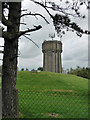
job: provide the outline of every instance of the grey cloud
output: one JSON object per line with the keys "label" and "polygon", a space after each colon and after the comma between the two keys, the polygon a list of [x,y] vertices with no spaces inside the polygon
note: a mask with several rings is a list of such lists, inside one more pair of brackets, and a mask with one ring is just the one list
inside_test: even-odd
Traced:
{"label": "grey cloud", "polygon": [[[67,69],[68,68],[76,68],[78,66],[83,67],[87,67],[88,65],[88,61],[86,61],[82,62],[78,60],[79,61],[73,60],[69,61],[63,61],[64,65],[63,63],[63,68]],[[82,63],[83,63],[83,64],[82,65]]]}
{"label": "grey cloud", "polygon": [[[39,7],[33,3],[30,2],[26,2],[22,4],[24,9],[28,8],[29,12],[31,10],[34,12],[39,12],[43,15],[45,15],[47,19],[50,23],[49,26],[42,18],[38,17],[38,20],[33,17],[27,17],[23,19],[22,20],[22,21],[27,23],[27,26],[22,26],[21,28],[22,30],[27,29],[27,27],[33,28],[33,25],[37,25],[41,24],[42,25],[42,29],[38,31],[31,33],[30,38],[36,42],[39,46],[40,47],[39,49],[30,41],[23,37],[21,37],[21,39],[19,43],[19,49],[21,53],[20,58],[19,56],[19,61],[18,65],[21,69],[22,67],[26,68],[33,69],[39,68],[38,67],[43,65],[42,50],[42,42],[45,40],[50,40],[49,35],[51,33],[55,32],[52,22],[50,18],[47,13],[44,9],[42,11],[41,7]],[[71,68],[69,67],[75,68],[77,66],[87,66],[88,50],[88,38],[84,34],[82,38],[77,37],[77,35],[76,34],[71,32],[67,32],[65,36],[63,36],[62,40],[63,46],[62,59],[62,63],[64,68]],[[82,20],[78,19],[79,20],[73,19],[73,21],[76,21],[81,26],[86,29],[88,25],[87,24],[87,18],[86,20]],[[55,40],[56,39],[60,40],[61,39],[56,36]],[[83,10],[82,13],[84,12]],[[0,57],[1,59],[1,55]]]}
{"label": "grey cloud", "polygon": [[38,48],[29,41],[25,39],[26,40],[22,43],[21,41],[20,46],[19,50],[20,48],[20,54],[21,52],[20,58],[26,58],[24,59],[29,58],[30,58],[38,56],[40,53],[40,48]]}
{"label": "grey cloud", "polygon": [[49,25],[44,26],[41,30],[31,33],[30,38],[34,41],[39,45],[39,48],[36,47],[32,42],[27,39],[23,37],[22,38],[20,41],[20,45],[19,50],[20,48],[21,53],[20,57],[22,58],[26,58],[24,59],[28,58],[32,58],[33,57],[34,58],[41,54],[42,52],[42,42],[45,40],[49,40],[50,39],[49,36],[50,33],[55,32],[53,27],[50,23]]}
{"label": "grey cloud", "polygon": [[41,66],[42,66],[42,55],[40,55],[35,58],[36,59],[33,58],[29,59],[31,58],[27,59],[24,59],[20,58],[19,60],[19,64],[18,64],[20,68],[24,67],[25,68],[29,68],[30,70],[34,68],[35,69],[36,69]]}
{"label": "grey cloud", "polygon": [[75,36],[68,34],[68,37],[64,39],[66,40],[63,41],[64,46],[63,44],[63,51],[62,55],[63,53],[62,57],[63,63],[63,67],[70,68],[70,67],[74,67],[75,69],[75,66],[83,66],[81,67],[86,66],[88,66],[87,61],[88,63],[88,37],[84,35],[82,38],[80,38],[74,35]]}

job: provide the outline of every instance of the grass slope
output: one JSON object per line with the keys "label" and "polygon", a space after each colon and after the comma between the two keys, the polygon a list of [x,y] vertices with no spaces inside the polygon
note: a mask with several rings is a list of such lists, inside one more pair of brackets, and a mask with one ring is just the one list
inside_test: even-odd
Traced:
{"label": "grass slope", "polygon": [[29,118],[52,118],[87,118],[88,114],[88,80],[84,78],[78,77],[74,75],[60,74],[56,73],[46,72],[35,73],[27,71],[23,71],[25,72],[18,72],[17,81],[17,87],[19,91],[19,103],[20,113],[20,117]]}

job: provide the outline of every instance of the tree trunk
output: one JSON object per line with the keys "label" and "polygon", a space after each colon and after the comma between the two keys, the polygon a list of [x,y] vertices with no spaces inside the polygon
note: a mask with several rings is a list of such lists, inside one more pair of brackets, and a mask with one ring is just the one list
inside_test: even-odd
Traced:
{"label": "tree trunk", "polygon": [[17,52],[18,40],[15,40],[11,42],[12,41],[5,40],[4,56],[3,61],[3,65],[2,80],[2,99],[3,107],[2,109],[3,113],[3,117],[6,118],[11,118],[18,117],[18,97],[17,99],[18,94],[16,88],[16,83],[17,67]]}
{"label": "tree trunk", "polygon": [[[18,40],[17,38],[10,40],[11,39],[7,39],[5,37],[4,42],[5,42],[4,45],[4,53],[3,60],[2,77],[2,114],[3,118],[18,118],[18,92],[16,88],[16,84],[17,72],[17,64],[18,48]],[[13,35],[18,32],[19,32],[20,18],[21,3],[19,1],[18,3],[10,2],[9,5],[9,9],[8,20],[10,20],[13,24],[13,26],[11,27],[7,27],[7,32],[8,32]]]}

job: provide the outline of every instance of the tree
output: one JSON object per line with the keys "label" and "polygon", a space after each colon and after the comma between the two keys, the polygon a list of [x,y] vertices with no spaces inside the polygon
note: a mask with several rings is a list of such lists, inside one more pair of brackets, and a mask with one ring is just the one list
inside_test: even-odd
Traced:
{"label": "tree", "polygon": [[38,70],[43,71],[43,67],[39,67]]}
{"label": "tree", "polygon": [[27,67],[26,70],[27,71],[29,71]]}
{"label": "tree", "polygon": [[81,69],[80,66],[77,66],[77,69],[80,70]]}
{"label": "tree", "polygon": [[22,68],[21,71],[24,71],[24,68]]}
{"label": "tree", "polygon": [[90,69],[86,67],[87,68],[84,67],[82,68],[78,66],[76,67],[78,68],[70,70],[70,72],[68,73],[72,74],[85,78],[90,79],[89,69],[90,71]]}
{"label": "tree", "polygon": [[69,69],[65,70],[67,71],[67,74],[69,74]]}
{"label": "tree", "polygon": [[[3,118],[13,118],[13,117],[17,118],[18,116],[18,92],[16,88],[17,69],[17,65],[18,49],[18,41],[19,37],[23,35],[25,37],[30,40],[36,45],[37,44],[33,41],[28,37],[27,38],[27,33],[33,32],[37,30],[39,30],[43,27],[41,25],[33,26],[35,27],[31,28],[26,29],[28,30],[20,31],[19,26],[20,28],[20,24],[24,24],[25,23],[20,23],[20,19],[25,16],[34,16],[36,19],[36,16],[40,16],[41,17],[45,20],[48,25],[49,23],[46,18],[42,14],[38,13],[29,12],[22,14],[23,11],[27,11],[25,10],[21,10],[21,2],[0,2],[0,3],[2,6],[2,16],[1,23],[5,26],[7,27],[6,32],[2,26],[1,25],[0,29],[2,32],[2,36],[4,39],[4,54],[3,58],[2,75],[2,97],[3,107],[2,105]],[[82,34],[90,34],[90,32],[86,30],[81,29],[78,25],[70,20],[69,16],[85,18],[85,16],[80,15],[79,10],[79,6],[82,6],[80,5],[85,4],[89,10],[89,7],[87,1],[78,1],[77,3],[77,0],[72,1],[72,4],[70,8],[69,5],[67,7],[63,8],[55,3],[50,1],[44,0],[40,2],[37,1],[39,0],[31,0],[31,1],[45,9],[53,21],[53,23],[58,34],[60,33],[65,34],[65,31],[62,29],[66,28],[67,32],[69,30],[76,31],[76,34],[80,36],[80,38]],[[52,9],[53,11],[57,11],[60,13],[54,15],[50,13],[49,9]],[[68,9],[72,9],[74,12],[74,14],[68,13]],[[8,11],[7,15],[5,17],[5,11]],[[63,12],[63,16],[62,14],[58,14]],[[65,3],[68,4],[69,2],[69,1]],[[59,0],[61,1],[63,0]]]}

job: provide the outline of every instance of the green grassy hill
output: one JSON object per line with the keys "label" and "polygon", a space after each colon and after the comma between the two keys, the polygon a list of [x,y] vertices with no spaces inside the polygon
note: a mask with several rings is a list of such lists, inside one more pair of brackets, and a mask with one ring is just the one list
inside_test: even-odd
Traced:
{"label": "green grassy hill", "polygon": [[57,73],[45,72],[38,72],[40,73],[27,71],[21,71],[23,72],[18,72],[17,81],[17,87],[19,91],[19,101],[20,117],[29,118],[29,117],[34,118],[52,118],[50,117],[57,118],[87,118],[88,116],[88,80],[84,78],[78,77],[74,75],[70,75]]}
{"label": "green grassy hill", "polygon": [[38,90],[70,90],[82,92],[87,92],[88,90],[88,80],[84,78],[75,76],[76,75],[70,75],[57,73],[45,72],[38,72],[40,73],[34,72],[25,71],[23,72],[18,72],[17,84],[17,88],[20,89]]}

